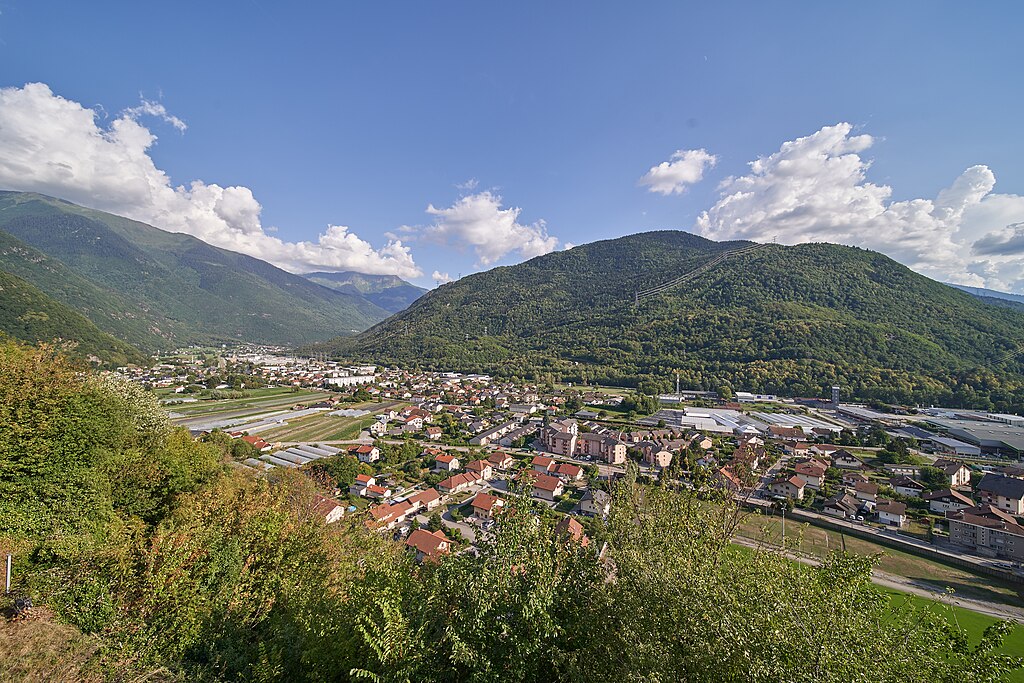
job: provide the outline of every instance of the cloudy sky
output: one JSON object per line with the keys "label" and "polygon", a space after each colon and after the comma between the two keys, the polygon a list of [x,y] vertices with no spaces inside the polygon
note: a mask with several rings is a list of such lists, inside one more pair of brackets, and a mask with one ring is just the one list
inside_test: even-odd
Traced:
{"label": "cloudy sky", "polygon": [[838,242],[877,249],[936,279],[1024,293],[1023,43],[1017,34],[1024,12],[1019,3],[715,3],[713,8],[686,7],[684,3],[327,3],[298,8],[280,3],[80,3],[4,0],[0,11],[0,188],[38,191],[127,216],[265,259],[293,271],[330,270],[394,273],[423,285],[591,241],[652,229],[683,228],[716,239]]}

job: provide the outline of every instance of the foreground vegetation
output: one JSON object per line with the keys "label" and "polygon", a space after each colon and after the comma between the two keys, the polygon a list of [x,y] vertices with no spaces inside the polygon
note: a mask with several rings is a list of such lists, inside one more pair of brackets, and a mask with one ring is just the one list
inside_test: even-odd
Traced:
{"label": "foreground vegetation", "polygon": [[[105,679],[206,680],[549,681],[553,680],[696,681],[998,681],[1021,662],[998,651],[1011,626],[995,623],[978,640],[953,624],[942,609],[892,601],[869,583],[870,559],[833,554],[820,569],[797,565],[772,552],[738,552],[729,542],[739,518],[730,506],[706,506],[689,494],[622,481],[611,516],[587,548],[554,534],[551,513],[519,499],[475,554],[466,553],[417,566],[401,547],[366,530],[358,518],[327,526],[315,510],[312,483],[300,473],[276,471],[261,479],[236,468],[218,443],[200,443],[168,425],[150,398],[132,385],[83,373],[55,353],[7,344],[0,350],[0,443],[0,547],[16,553],[16,591],[53,611],[54,629],[66,629],[53,657],[79,658],[62,669]],[[15,672],[26,663],[5,661],[0,672]]]}

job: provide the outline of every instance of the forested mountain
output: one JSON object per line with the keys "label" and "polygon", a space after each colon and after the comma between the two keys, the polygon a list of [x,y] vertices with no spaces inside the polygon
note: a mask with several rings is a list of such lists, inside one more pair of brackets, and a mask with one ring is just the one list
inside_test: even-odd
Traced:
{"label": "forested mountain", "polygon": [[291,345],[315,341],[338,333],[351,334],[385,318],[389,312],[359,295],[333,290],[249,256],[214,247],[190,235],[163,231],[145,224],[32,193],[0,192],[0,268],[19,276],[58,301],[78,310],[103,330],[146,350],[192,343],[243,341]]}
{"label": "forested mountain", "polygon": [[[965,404],[979,407],[1024,408],[1023,361],[1016,353],[1024,340],[1024,314],[988,305],[975,297],[919,275],[881,253],[823,243],[792,246],[718,243],[684,232],[662,230],[589,244],[466,277],[429,292],[405,311],[353,338],[334,340],[318,347],[344,356],[438,368],[487,371],[510,375],[640,386],[650,391],[667,390],[679,371],[682,386],[716,389],[724,387],[802,395],[820,395],[835,383],[850,395],[894,401]],[[645,298],[642,293],[690,273],[689,279]],[[739,252],[726,259],[715,258],[726,252]]]}
{"label": "forested mountain", "polygon": [[361,296],[391,313],[397,313],[406,308],[427,291],[427,290],[409,283],[394,275],[372,275],[348,271],[342,272],[317,272],[307,273],[303,276],[314,282],[333,289]]}
{"label": "forested mountain", "polygon": [[0,271],[0,338],[5,334],[28,343],[51,342],[73,342],[76,346],[70,353],[86,358],[96,359],[109,365],[118,366],[130,363],[142,363],[145,359],[141,353],[126,343],[100,330],[89,320],[71,308],[52,299],[30,284],[14,275]]}

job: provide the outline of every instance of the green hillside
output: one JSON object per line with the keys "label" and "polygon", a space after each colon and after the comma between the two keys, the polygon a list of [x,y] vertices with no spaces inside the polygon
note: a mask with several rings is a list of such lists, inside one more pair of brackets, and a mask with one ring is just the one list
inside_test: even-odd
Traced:
{"label": "green hillside", "polygon": [[352,334],[386,317],[388,312],[362,297],[326,288],[252,257],[213,247],[189,235],[164,231],[144,224],[36,194],[0,192],[0,266],[32,283],[52,297],[81,311],[102,329],[147,349],[185,344],[243,340],[254,342],[290,345],[316,341],[337,333]]}
{"label": "green hillside", "polygon": [[75,346],[72,353],[82,357],[101,361],[114,366],[124,365],[128,363],[142,363],[146,360],[138,350],[100,330],[90,321],[79,313],[47,296],[35,287],[16,276],[0,271],[0,338],[5,334],[28,343],[53,342],[73,342]]}
{"label": "green hillside", "polygon": [[312,272],[304,275],[308,280],[336,290],[361,296],[391,313],[396,313],[404,310],[427,291],[409,283],[393,275],[372,275],[348,271],[342,272]]}
{"label": "green hillside", "polygon": [[[677,371],[684,387],[744,389],[802,395],[821,395],[833,383],[862,398],[1008,408],[1024,406],[1022,358],[1013,355],[1024,341],[1024,314],[989,305],[973,296],[928,279],[876,252],[827,244],[765,245],[717,262],[714,256],[753,246],[749,243],[716,243],[685,232],[662,231],[598,242],[473,275],[431,291],[403,312],[353,338],[335,340],[319,347],[348,357],[542,378],[641,386],[650,391],[668,390]],[[636,302],[636,295],[712,263],[711,267],[682,283]]]}

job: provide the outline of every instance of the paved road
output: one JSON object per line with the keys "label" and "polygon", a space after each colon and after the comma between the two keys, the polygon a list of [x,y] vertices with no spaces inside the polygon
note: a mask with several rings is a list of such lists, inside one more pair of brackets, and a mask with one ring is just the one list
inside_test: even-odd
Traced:
{"label": "paved road", "polygon": [[[1024,623],[1024,609],[999,603],[974,599],[969,599],[944,592],[919,583],[907,578],[872,570],[872,582],[883,587],[912,594],[956,606],[999,619],[1009,620],[1019,623]],[[782,550],[776,546],[767,545],[747,538],[736,536],[734,542],[755,549],[766,548]],[[785,551],[785,555],[791,559],[812,566],[819,566],[823,563],[817,559]]]}

